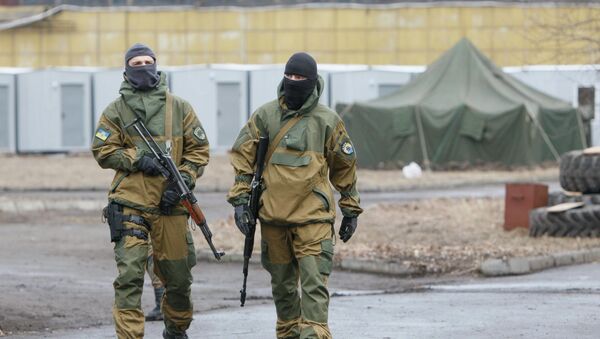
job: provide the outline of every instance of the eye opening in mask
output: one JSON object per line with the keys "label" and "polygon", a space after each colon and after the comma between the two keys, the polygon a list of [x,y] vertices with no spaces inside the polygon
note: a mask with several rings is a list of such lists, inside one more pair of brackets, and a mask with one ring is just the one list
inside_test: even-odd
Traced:
{"label": "eye opening in mask", "polygon": [[155,62],[153,58],[149,56],[137,56],[129,60],[128,65],[134,67],[138,67],[155,64]]}
{"label": "eye opening in mask", "polygon": [[307,80],[307,77],[301,75],[293,74],[284,74],[284,77],[290,80],[297,81]]}

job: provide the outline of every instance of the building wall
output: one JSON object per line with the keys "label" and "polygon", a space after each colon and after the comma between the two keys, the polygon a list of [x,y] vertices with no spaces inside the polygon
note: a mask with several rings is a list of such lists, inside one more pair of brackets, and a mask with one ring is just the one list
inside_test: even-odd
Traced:
{"label": "building wall", "polygon": [[312,53],[320,63],[427,65],[463,37],[467,37],[499,66],[543,64],[580,64],[597,63],[594,43],[562,38],[545,30],[543,26],[571,25],[574,20],[588,23],[576,27],[581,36],[596,37],[600,30],[600,8],[583,4],[578,7],[559,7],[555,5],[491,5],[483,3],[479,6],[462,7],[440,6],[408,6],[370,7],[360,6],[267,8],[229,8],[145,9],[131,11],[121,8],[68,10],[29,26],[0,31],[0,66],[27,67],[66,66],[102,66],[117,67],[122,65],[124,51],[135,42],[145,42],[156,50],[162,65],[176,65],[214,63],[251,63],[265,64],[285,62],[291,53],[302,50]]}

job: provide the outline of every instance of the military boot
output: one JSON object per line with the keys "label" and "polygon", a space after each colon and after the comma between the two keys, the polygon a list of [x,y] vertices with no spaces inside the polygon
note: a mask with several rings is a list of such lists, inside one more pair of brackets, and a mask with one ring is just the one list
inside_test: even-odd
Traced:
{"label": "military boot", "polygon": [[162,287],[154,289],[156,306],[155,307],[151,312],[146,315],[145,320],[148,321],[159,321],[163,320],[163,316],[160,307],[163,294],[165,289]]}
{"label": "military boot", "polygon": [[180,333],[174,334],[170,332],[166,329],[164,329],[163,332],[163,338],[166,339],[189,339],[185,331]]}

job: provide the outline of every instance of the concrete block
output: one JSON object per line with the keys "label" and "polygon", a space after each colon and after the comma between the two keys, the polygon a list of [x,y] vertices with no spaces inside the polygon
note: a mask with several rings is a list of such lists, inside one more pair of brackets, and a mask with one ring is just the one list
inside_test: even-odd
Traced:
{"label": "concrete block", "polygon": [[16,205],[15,202],[11,201],[0,201],[0,212],[7,213],[15,213],[19,210],[18,209]]}
{"label": "concrete block", "polygon": [[555,263],[554,259],[550,256],[537,256],[535,257],[530,257],[529,260],[529,267],[531,272],[538,271],[549,268],[554,267]]}
{"label": "concrete block", "polygon": [[350,259],[342,259],[340,265],[342,269],[365,272],[396,275],[405,275],[424,274],[423,270],[413,267],[409,264],[388,261],[370,260]]}
{"label": "concrete block", "polygon": [[[552,254],[553,259],[554,258],[556,267],[561,266],[563,266],[578,263],[578,257],[577,259],[576,256],[573,252],[565,252],[563,253]],[[583,258],[582,257],[579,261],[581,263]]]}
{"label": "concrete block", "polygon": [[510,272],[510,274],[525,274],[530,272],[529,258],[525,257],[526,258],[511,258],[508,260],[508,264]]}
{"label": "concrete block", "polygon": [[23,201],[18,203],[17,206],[17,212],[24,212],[41,211],[45,210],[45,206],[44,201],[38,200],[30,200],[28,201]]}
{"label": "concrete block", "polygon": [[480,268],[481,273],[486,276],[495,276],[506,275],[510,274],[510,270],[509,266],[507,262],[500,259],[487,259],[481,263]]}

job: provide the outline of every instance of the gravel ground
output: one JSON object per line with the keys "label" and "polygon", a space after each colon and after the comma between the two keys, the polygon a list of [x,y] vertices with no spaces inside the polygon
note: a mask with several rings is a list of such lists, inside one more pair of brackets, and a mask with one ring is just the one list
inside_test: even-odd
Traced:
{"label": "gravel ground", "polygon": [[[20,156],[0,155],[0,190],[74,189],[83,190],[107,190],[115,171],[101,169],[89,154],[60,155],[36,155]],[[509,171],[485,170],[453,171],[447,172],[425,172],[422,177],[415,179],[406,179],[399,170],[358,170],[358,176],[359,191],[393,191],[402,190],[470,186],[511,182],[542,181],[556,180],[558,176],[558,167],[541,167]],[[234,175],[227,155],[213,155],[203,177],[198,182],[199,189],[203,191],[227,191],[233,182]]]}
{"label": "gravel ground", "polygon": [[[337,242],[336,247],[336,258],[348,257],[387,260],[410,264],[424,274],[462,274],[477,270],[482,260],[489,258],[502,258],[540,255],[596,247],[600,247],[600,239],[564,238],[529,238],[526,229],[522,228],[507,232],[503,228],[503,198],[444,198],[405,203],[384,203],[367,207],[359,219],[359,227],[354,237],[347,243]],[[231,216],[212,223],[211,226],[215,231],[214,243],[230,253],[241,253],[243,248],[243,240]],[[209,249],[197,231],[196,243],[199,247]],[[255,251],[260,249],[257,235]],[[339,219],[336,223],[336,229],[339,224]]]}

